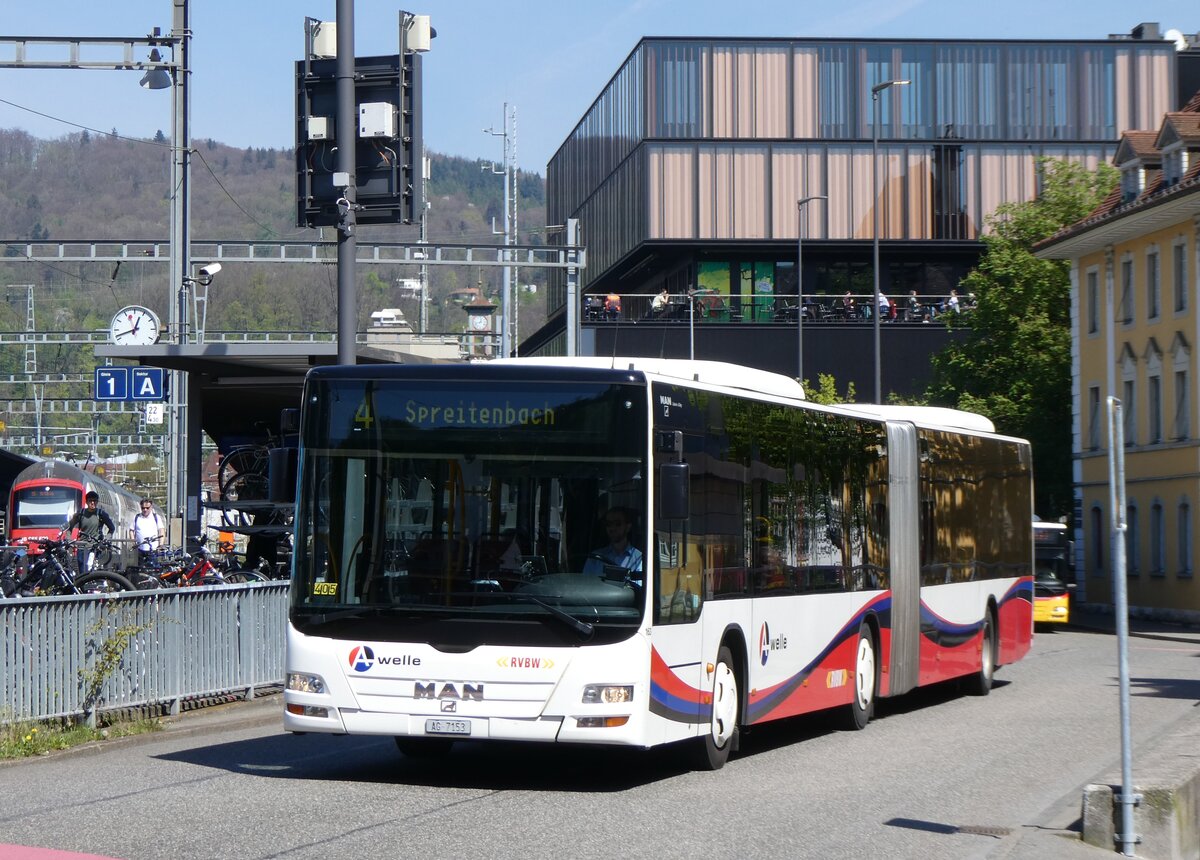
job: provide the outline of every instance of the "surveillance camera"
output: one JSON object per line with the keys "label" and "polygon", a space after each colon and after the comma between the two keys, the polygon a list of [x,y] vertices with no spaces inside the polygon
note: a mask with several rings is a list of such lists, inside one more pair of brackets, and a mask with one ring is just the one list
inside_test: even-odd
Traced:
{"label": "surveillance camera", "polygon": [[220,263],[214,262],[206,265],[199,269],[199,274],[203,277],[210,278],[221,271],[222,267]]}

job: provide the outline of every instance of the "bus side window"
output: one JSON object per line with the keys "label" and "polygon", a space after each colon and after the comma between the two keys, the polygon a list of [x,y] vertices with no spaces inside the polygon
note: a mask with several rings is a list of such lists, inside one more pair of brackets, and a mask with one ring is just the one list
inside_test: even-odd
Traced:
{"label": "bus side window", "polygon": [[701,572],[703,568],[699,549],[694,545],[684,546],[672,536],[665,539],[661,534],[656,536],[657,550],[654,554],[655,576],[657,586],[656,623],[684,623],[693,621],[698,617],[701,598]]}

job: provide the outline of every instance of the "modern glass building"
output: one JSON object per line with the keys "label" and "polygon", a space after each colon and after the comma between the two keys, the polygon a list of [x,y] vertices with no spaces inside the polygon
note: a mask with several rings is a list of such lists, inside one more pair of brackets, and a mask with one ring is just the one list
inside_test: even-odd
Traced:
{"label": "modern glass building", "polygon": [[[816,196],[803,211],[803,292],[828,308],[846,292],[873,299],[874,219],[879,214],[880,286],[885,295],[906,296],[915,289],[927,304],[947,294],[977,259],[986,216],[1001,204],[1031,199],[1038,191],[1037,159],[1044,156],[1096,165],[1111,158],[1122,129],[1150,127],[1165,112],[1177,107],[1182,52],[1151,23],[1102,40],[1008,41],[645,38],[637,45],[557,151],[547,169],[548,222],[579,219],[588,261],[581,278],[583,294],[621,293],[625,320],[646,322],[649,298],[665,287],[671,295],[699,289],[712,296],[722,322],[771,326],[782,321],[780,308],[796,302],[800,199]],[[564,352],[566,289],[560,281],[550,287],[550,324],[522,345],[522,354]],[[584,317],[582,351],[608,351],[607,328]],[[721,340],[735,339],[732,325],[722,327]],[[904,81],[875,94],[873,88],[887,81]],[[635,347],[627,331],[619,352]],[[878,151],[877,176],[872,171],[872,150]]]}

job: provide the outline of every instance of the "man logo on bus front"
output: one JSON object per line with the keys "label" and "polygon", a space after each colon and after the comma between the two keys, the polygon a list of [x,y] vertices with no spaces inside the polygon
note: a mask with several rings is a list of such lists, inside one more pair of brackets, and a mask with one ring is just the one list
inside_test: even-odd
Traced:
{"label": "man logo on bus front", "polygon": [[368,671],[374,665],[375,659],[372,649],[364,645],[360,645],[352,649],[349,655],[349,664],[355,671],[360,673]]}

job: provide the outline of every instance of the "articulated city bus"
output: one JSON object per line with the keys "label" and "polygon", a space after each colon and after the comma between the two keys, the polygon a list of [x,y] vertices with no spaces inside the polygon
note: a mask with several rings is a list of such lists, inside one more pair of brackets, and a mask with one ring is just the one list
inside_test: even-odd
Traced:
{"label": "articulated city bus", "polygon": [[310,370],[304,390],[294,560],[286,659],[285,728],[291,731],[387,735],[407,754],[441,754],[457,740],[498,739],[649,747],[689,742],[700,767],[720,768],[746,726],[822,709],[841,709],[850,728],[866,727],[877,699],[953,678],[986,695],[997,666],[1019,660],[1031,646],[1033,585],[1031,458],[1027,442],[997,435],[986,418],[949,410],[878,406],[824,407],[808,403],[794,379],[722,363],[634,359],[517,359],[460,365],[335,367]]}

